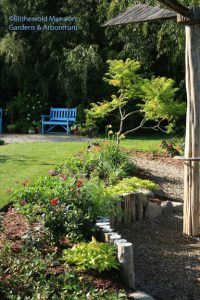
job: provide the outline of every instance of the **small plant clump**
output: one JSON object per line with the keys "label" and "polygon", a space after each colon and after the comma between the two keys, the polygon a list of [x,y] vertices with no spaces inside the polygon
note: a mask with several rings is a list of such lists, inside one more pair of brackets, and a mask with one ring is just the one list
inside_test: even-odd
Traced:
{"label": "small plant clump", "polygon": [[0,139],[0,146],[5,144],[5,141],[2,139]]}
{"label": "small plant clump", "polygon": [[67,264],[71,264],[76,266],[78,271],[79,270],[84,270],[82,271],[91,270],[95,270],[99,272],[100,273],[106,270],[108,270],[113,269],[111,268],[117,269],[119,268],[119,264],[117,260],[117,252],[116,247],[108,245],[108,244],[97,242],[95,238],[93,237],[92,236],[92,241],[89,243],[81,243],[76,245],[71,249],[64,250],[64,254],[63,259],[65,260]]}
{"label": "small plant clump", "polygon": [[182,155],[184,151],[184,142],[183,140],[179,141],[175,139],[170,139],[172,140],[163,140],[161,145],[161,149],[164,149],[168,155],[172,157],[178,155]]}
{"label": "small plant clump", "polygon": [[106,185],[115,183],[124,177],[132,175],[135,171],[135,167],[133,163],[130,158],[125,151],[122,151],[120,147],[114,141],[106,140],[101,143],[96,143],[92,145],[89,145],[88,150],[81,158],[77,157],[76,159],[68,159],[66,163],[57,170],[60,172],[62,172],[68,176],[73,174],[83,175],[88,178],[95,176],[104,181]]}
{"label": "small plant clump", "polygon": [[107,190],[107,191],[113,195],[120,195],[124,193],[135,192],[140,188],[144,188],[152,190],[158,189],[159,187],[158,185],[149,180],[143,180],[136,177],[131,177],[133,178],[125,178],[117,184],[113,186],[108,187]]}

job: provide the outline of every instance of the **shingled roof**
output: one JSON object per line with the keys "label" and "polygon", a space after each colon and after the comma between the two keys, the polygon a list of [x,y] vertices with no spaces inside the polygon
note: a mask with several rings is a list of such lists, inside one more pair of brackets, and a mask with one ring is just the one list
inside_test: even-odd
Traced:
{"label": "shingled roof", "polygon": [[152,21],[164,19],[176,19],[177,15],[177,14],[169,10],[163,9],[159,7],[154,7],[146,5],[140,4],[137,5],[129,9],[125,12],[120,14],[112,19],[106,22],[103,26],[109,26],[134,23],[139,23],[148,21]]}

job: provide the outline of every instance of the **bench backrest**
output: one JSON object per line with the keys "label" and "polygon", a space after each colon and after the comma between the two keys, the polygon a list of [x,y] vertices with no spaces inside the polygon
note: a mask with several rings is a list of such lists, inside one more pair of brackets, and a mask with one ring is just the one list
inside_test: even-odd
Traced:
{"label": "bench backrest", "polygon": [[71,121],[76,120],[77,108],[51,108],[50,113],[50,120],[53,121],[64,121],[69,119]]}

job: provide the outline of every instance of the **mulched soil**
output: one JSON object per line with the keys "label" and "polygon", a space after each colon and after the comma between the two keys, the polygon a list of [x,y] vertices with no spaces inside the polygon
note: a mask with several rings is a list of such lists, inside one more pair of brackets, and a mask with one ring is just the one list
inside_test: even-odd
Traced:
{"label": "mulched soil", "polygon": [[[0,234],[0,249],[5,242],[10,245],[11,249],[12,249],[13,253],[19,253],[21,248],[24,246],[24,241],[20,238],[32,230],[38,224],[30,224],[27,219],[23,216],[19,214],[12,208],[10,208],[3,218],[2,227],[2,231]],[[97,289],[103,289],[114,292],[119,292],[120,290],[124,290],[128,291],[121,281],[119,277],[119,273],[115,271],[107,271],[109,272],[104,272],[100,274],[96,274],[95,272],[85,273],[83,272],[79,274],[85,279],[83,280],[92,282]],[[62,240],[61,243],[60,248],[54,247],[50,249],[44,245],[44,249],[41,251],[50,250],[50,252],[55,251],[60,254],[64,248],[65,249],[73,246],[74,245],[67,240]],[[47,270],[47,274],[60,274],[66,271],[63,266],[59,265],[60,266],[50,267]]]}
{"label": "mulched soil", "polygon": [[12,250],[16,252],[20,250],[23,246],[23,242],[20,238],[24,235],[29,231],[31,227],[29,223],[25,217],[21,215],[16,213],[12,208],[10,208],[7,213],[6,212],[2,222],[3,231],[0,234],[0,247],[2,247],[2,246],[5,241],[8,243]]}

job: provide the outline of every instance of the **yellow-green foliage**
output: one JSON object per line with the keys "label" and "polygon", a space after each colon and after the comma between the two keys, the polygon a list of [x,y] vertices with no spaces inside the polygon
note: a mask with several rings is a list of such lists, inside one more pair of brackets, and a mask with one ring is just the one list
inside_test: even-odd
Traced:
{"label": "yellow-green foliage", "polygon": [[159,186],[153,182],[149,180],[143,180],[139,178],[135,177],[131,177],[133,178],[125,178],[116,185],[114,186],[112,186],[107,189],[111,194],[120,195],[124,193],[135,192],[140,188],[146,188],[152,190],[157,189]]}
{"label": "yellow-green foliage", "polygon": [[97,242],[95,238],[93,237],[92,236],[92,240],[89,244],[84,242],[76,245],[71,249],[64,250],[64,254],[63,259],[65,260],[67,264],[71,264],[76,266],[78,270],[84,270],[82,271],[91,270],[97,270],[99,273],[112,268],[118,269],[119,268],[119,264],[117,260],[117,252],[116,247],[108,245],[108,244]]}
{"label": "yellow-green foliage", "polygon": [[155,120],[164,119],[169,121],[173,119],[174,116],[179,116],[185,114],[185,103],[181,102],[174,101],[175,95],[179,88],[175,88],[175,82],[173,79],[162,77],[157,77],[159,78],[154,78],[150,80],[146,79],[142,88],[144,95],[144,99],[143,104],[139,105],[144,113],[146,118],[150,120]]}

